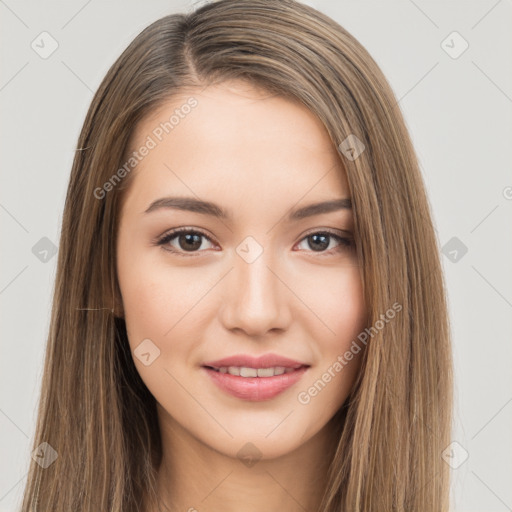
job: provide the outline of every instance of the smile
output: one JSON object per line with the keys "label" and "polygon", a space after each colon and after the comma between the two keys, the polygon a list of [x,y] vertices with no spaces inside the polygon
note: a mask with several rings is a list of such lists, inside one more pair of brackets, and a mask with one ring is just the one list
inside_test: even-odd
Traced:
{"label": "smile", "polygon": [[216,368],[207,366],[200,367],[210,378],[217,387],[224,392],[237,398],[249,401],[259,401],[270,400],[290,388],[300,380],[310,367],[303,365],[297,368],[274,367],[266,368],[236,367],[233,366]]}
{"label": "smile", "polygon": [[279,366],[267,368],[256,368],[244,367],[231,366],[227,367],[221,367],[217,368],[213,367],[209,367],[213,370],[224,374],[228,373],[232,375],[243,377],[271,377],[281,375],[285,373],[292,373],[296,369],[291,367],[285,367]]}

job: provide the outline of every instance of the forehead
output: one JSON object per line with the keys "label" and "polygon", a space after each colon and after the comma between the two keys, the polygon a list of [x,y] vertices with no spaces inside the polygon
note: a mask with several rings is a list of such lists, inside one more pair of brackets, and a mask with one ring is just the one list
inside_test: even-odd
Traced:
{"label": "forehead", "polygon": [[238,198],[241,203],[254,202],[256,198],[268,205],[293,201],[323,199],[350,196],[344,169],[338,153],[321,121],[302,104],[273,94],[240,81],[233,81],[200,89],[188,89],[170,99],[137,125],[130,148],[135,151],[147,144],[152,146],[140,160],[133,171],[133,180],[126,200],[151,201],[165,192],[232,202]]}

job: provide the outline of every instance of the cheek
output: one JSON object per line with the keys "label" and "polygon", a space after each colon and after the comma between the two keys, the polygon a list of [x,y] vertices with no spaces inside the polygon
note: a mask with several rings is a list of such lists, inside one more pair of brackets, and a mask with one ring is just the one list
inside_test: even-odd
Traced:
{"label": "cheek", "polygon": [[120,278],[120,286],[123,299],[123,304],[127,329],[131,337],[130,341],[134,342],[140,338],[159,338],[171,327],[172,315],[172,310],[167,302],[172,294],[168,289],[164,295],[162,283],[153,280],[150,272],[144,273],[138,266],[137,271]]}
{"label": "cheek", "polygon": [[332,302],[336,304],[336,306],[332,313],[334,320],[334,330],[342,341],[340,348],[344,348],[350,344],[365,327],[367,318],[367,309],[364,296],[362,283],[359,271],[359,268],[354,267],[348,272],[342,276],[340,287],[333,287],[332,292],[333,298]]}
{"label": "cheek", "polygon": [[[197,300],[196,296],[201,292],[194,287],[188,286],[183,274],[179,270],[169,271],[152,264],[143,264],[139,260],[137,265],[130,266],[130,272],[124,275],[120,268],[120,282],[128,340],[137,371],[152,394],[158,402],[165,403],[172,395],[173,401],[166,404],[173,410],[186,407],[190,405],[173,376],[181,382],[184,380],[183,371],[187,368],[195,347],[201,339],[197,334],[197,324],[192,307]],[[151,354],[145,363],[143,356],[147,353]],[[192,297],[196,300],[190,304]]]}
{"label": "cheek", "polygon": [[312,338],[316,339],[323,353],[340,350],[349,345],[365,326],[367,314],[359,266],[354,265],[341,268],[327,268],[315,273],[311,273],[311,278],[301,278],[302,296],[306,298],[304,302],[311,311],[305,314],[303,318],[309,318],[310,327],[314,332]]}
{"label": "cheek", "polygon": [[[174,368],[179,361],[187,363],[193,356],[197,345],[201,343],[201,335],[212,309],[205,310],[213,295],[207,295],[216,280],[200,270],[180,267],[172,268],[150,257],[143,258],[133,257],[120,261],[118,272],[127,332],[130,345],[133,352],[143,340],[150,339],[160,350],[158,365],[164,364],[170,369]],[[145,369],[135,361],[140,370],[143,374]]]}
{"label": "cheek", "polygon": [[117,271],[127,329],[133,338],[133,342],[140,338],[159,338],[172,327],[177,305],[181,303],[179,299],[183,285],[179,270],[172,272],[168,269],[162,268],[162,264],[158,262],[159,251],[154,248],[148,249],[141,244],[135,246],[129,243],[130,239],[142,239],[145,235],[136,231],[132,233],[121,231],[118,244]]}
{"label": "cheek", "polygon": [[340,406],[350,391],[361,365],[361,360],[365,347],[357,342],[357,336],[366,328],[367,313],[359,267],[354,266],[341,269],[328,269],[324,275],[316,274],[316,286],[312,287],[312,282],[304,283],[313,293],[309,292],[307,305],[315,314],[307,314],[311,338],[315,340],[316,357],[318,364],[311,373],[309,380],[301,389],[306,395],[302,401],[300,396],[298,401],[303,404],[313,403],[327,414]]}

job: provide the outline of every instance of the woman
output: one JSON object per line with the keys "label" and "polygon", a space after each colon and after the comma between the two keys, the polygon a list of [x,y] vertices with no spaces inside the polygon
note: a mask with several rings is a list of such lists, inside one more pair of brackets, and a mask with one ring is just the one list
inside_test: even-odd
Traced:
{"label": "woman", "polygon": [[21,510],[88,511],[239,510],[322,511],[448,511],[449,471],[440,454],[450,442],[452,381],[449,329],[440,261],[425,190],[412,144],[390,87],[367,51],[337,23],[314,9],[291,0],[219,0],[186,15],[171,15],[156,21],[135,38],[107,74],[91,104],[78,143],[65,205],[52,316],[32,464]]}

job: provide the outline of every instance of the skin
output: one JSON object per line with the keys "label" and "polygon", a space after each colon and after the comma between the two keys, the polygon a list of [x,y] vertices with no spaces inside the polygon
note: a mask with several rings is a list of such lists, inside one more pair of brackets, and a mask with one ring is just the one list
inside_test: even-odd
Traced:
{"label": "skin", "polygon": [[[287,223],[288,210],[325,200],[350,197],[349,187],[340,157],[319,120],[302,105],[268,93],[237,80],[181,93],[137,125],[132,145],[138,149],[155,128],[193,95],[199,103],[137,166],[122,204],[117,242],[117,270],[131,353],[147,338],[161,351],[148,367],[133,356],[139,374],[156,400],[163,447],[162,463],[157,471],[161,510],[201,510],[230,512],[272,510],[291,512],[316,509],[321,499],[329,462],[337,442],[332,419],[348,395],[360,366],[360,352],[307,404],[298,402],[298,393],[309,389],[349,346],[365,326],[365,306],[357,251],[343,246],[335,237],[326,237],[324,248],[318,249],[310,235],[328,228],[343,237],[353,233],[353,212],[348,208]],[[311,365],[299,382],[271,400],[255,402],[233,397],[218,388],[200,366],[205,362],[240,353],[256,356],[271,352]],[[190,196],[212,201],[235,214],[231,221],[193,212],[164,208],[145,213],[152,201],[167,196]],[[178,227],[198,229],[207,234],[191,252],[182,234],[160,247],[154,241]],[[248,235],[255,239],[264,252],[250,264],[235,251]],[[237,454],[250,441],[258,450],[254,465],[245,465]],[[165,247],[181,252],[184,256],[169,251]]]}

